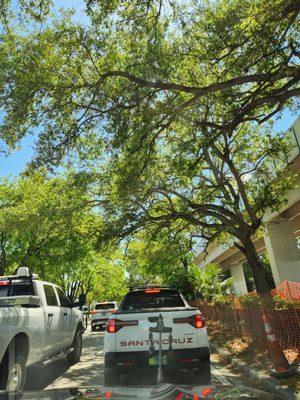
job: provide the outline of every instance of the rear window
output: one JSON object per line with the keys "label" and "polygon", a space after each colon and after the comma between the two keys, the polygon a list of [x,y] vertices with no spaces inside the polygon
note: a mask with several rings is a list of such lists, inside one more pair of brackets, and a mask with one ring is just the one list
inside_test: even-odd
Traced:
{"label": "rear window", "polygon": [[108,310],[113,309],[115,308],[115,304],[113,303],[107,303],[103,304],[103,303],[101,304],[96,304],[95,309],[96,310]]}
{"label": "rear window", "polygon": [[145,290],[141,291],[135,291],[127,294],[122,303],[121,308],[124,311],[134,311],[148,309],[173,308],[181,307],[185,307],[185,304],[177,290],[161,290],[158,292],[153,292]]}
{"label": "rear window", "polygon": [[31,295],[35,295],[34,289],[32,284],[31,281],[27,280],[0,280],[0,297],[22,296]]}

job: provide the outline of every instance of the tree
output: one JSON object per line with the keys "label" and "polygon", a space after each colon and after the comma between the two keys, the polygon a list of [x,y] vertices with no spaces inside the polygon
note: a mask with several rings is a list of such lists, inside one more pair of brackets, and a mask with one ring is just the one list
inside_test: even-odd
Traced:
{"label": "tree", "polygon": [[299,81],[299,1],[277,0],[268,5],[264,0],[247,1],[231,0],[207,1],[170,2],[165,0],[143,1],[132,0],[128,2],[99,0],[86,0],[86,14],[90,20],[85,26],[60,13],[59,19],[51,15],[48,1],[21,0],[21,26],[22,34],[18,33],[13,8],[7,0],[2,17],[4,32],[0,48],[0,104],[4,113],[0,133],[1,137],[12,146],[33,128],[39,127],[37,160],[56,163],[69,151],[82,146],[97,132],[99,147],[105,141],[106,149],[113,152],[121,148],[130,148],[132,152],[145,151],[149,156],[160,137],[176,130],[178,123],[200,129],[207,128],[211,139],[224,130],[230,134],[242,123],[249,120],[263,123],[287,106],[292,106],[291,100],[300,94]]}
{"label": "tree", "polygon": [[[262,218],[265,211],[279,209],[284,201],[284,192],[293,186],[294,178],[284,166],[289,147],[285,143],[284,138],[267,134],[261,135],[261,131],[245,124],[232,137],[224,132],[222,136],[215,140],[208,149],[202,150],[201,142],[204,138],[196,132],[190,138],[190,130],[182,130],[178,142],[172,134],[155,153],[155,158],[144,173],[133,179],[132,169],[125,169],[121,161],[114,171],[115,179],[107,174],[104,179],[104,185],[108,184],[107,179],[115,183],[111,190],[111,194],[106,196],[107,204],[105,220],[108,221],[109,234],[123,237],[137,230],[153,227],[175,231],[180,230],[190,232],[194,239],[198,237],[205,251],[208,243],[218,240],[224,242],[234,240],[234,244],[246,257],[248,263],[252,270],[257,291],[264,292],[269,290],[263,264],[257,253],[252,240],[262,227]],[[132,167],[136,166],[136,160],[132,160]],[[123,171],[123,177],[116,179]],[[124,157],[127,166],[129,161]],[[273,160],[277,163],[275,168]]]}
{"label": "tree", "polygon": [[109,301],[121,301],[127,290],[126,283],[125,266],[120,252],[118,249],[109,255],[104,253],[100,254],[94,250],[85,257],[81,258],[74,268],[65,274],[64,283],[65,290],[67,290],[72,282],[79,281],[83,293],[87,294],[87,302],[90,303],[108,300]]}
{"label": "tree", "polygon": [[148,284],[154,284],[173,285],[183,293],[188,298],[193,298],[194,292],[193,286],[190,277],[190,270],[194,256],[191,250],[191,244],[188,236],[181,233],[175,233],[171,231],[160,231],[155,236],[155,232],[144,231],[136,234],[129,242],[125,248],[124,257],[124,261],[128,275],[128,286]]}
{"label": "tree", "polygon": [[160,224],[161,228],[187,225],[204,241],[234,236],[236,246],[244,253],[252,269],[258,292],[267,290],[266,281],[261,271],[261,264],[251,239],[260,228],[262,212],[269,207],[279,207],[278,196],[288,189],[292,182],[278,169],[276,179],[266,180],[270,173],[263,161],[268,155],[276,158],[284,147],[277,138],[273,138],[255,128],[277,115],[286,107],[294,108],[293,100],[299,93],[299,2],[277,0],[268,6],[264,0],[246,1],[189,2],[185,7],[181,1],[169,3],[163,1],[143,2],[109,2],[101,0],[86,2],[90,22],[85,26],[74,23],[68,17],[57,21],[49,15],[31,20],[25,33],[19,35],[12,28],[8,12],[4,22],[6,31],[0,47],[0,80],[2,89],[0,99],[4,114],[0,134],[11,147],[32,128],[39,126],[36,163],[58,164],[66,154],[70,157],[96,142],[100,151],[95,157],[101,157],[101,150],[106,149],[104,160],[108,160],[107,177],[103,177],[99,195],[99,205],[106,209],[112,229],[119,236],[152,224]]}
{"label": "tree", "polygon": [[89,180],[86,175],[70,172],[64,176],[50,178],[43,170],[27,176],[22,176],[14,181],[2,180],[0,188],[0,275],[12,273],[20,266],[27,266],[32,273],[37,273],[41,278],[58,284],[68,293],[72,283],[77,282],[80,290],[87,295],[87,301],[120,300],[126,292],[125,269],[122,263],[122,256],[117,249],[106,249],[106,251],[96,251],[96,231],[100,225],[99,217],[91,208],[93,201],[87,188]]}
{"label": "tree", "polygon": [[191,274],[195,290],[195,296],[197,299],[202,298],[208,301],[217,300],[226,295],[228,290],[231,294],[233,287],[233,278],[222,279],[222,270],[218,265],[214,264],[208,264],[205,269],[201,269],[194,267]]}
{"label": "tree", "polygon": [[1,241],[0,256],[1,274],[14,272],[18,267],[23,266],[29,267],[32,272],[39,273],[43,279],[49,278],[62,282],[69,269],[73,269],[80,259],[88,255],[93,247],[96,217],[87,207],[88,197],[83,177],[79,175],[69,175],[67,179],[63,177],[47,178],[45,172],[38,172],[26,177],[21,177],[12,182],[3,179],[0,185],[0,235]]}

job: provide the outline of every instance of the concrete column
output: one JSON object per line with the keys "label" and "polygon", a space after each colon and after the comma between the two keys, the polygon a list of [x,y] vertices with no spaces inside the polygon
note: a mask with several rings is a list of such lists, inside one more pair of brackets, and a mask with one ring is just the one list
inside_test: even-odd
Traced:
{"label": "concrete column", "polygon": [[265,242],[276,286],[285,280],[300,282],[300,251],[297,245],[292,226],[291,221],[270,221],[267,225],[267,230],[264,235]]}
{"label": "concrete column", "polygon": [[238,294],[244,294],[248,293],[245,277],[242,264],[232,264],[230,267],[230,271],[231,275],[234,280],[234,285],[235,293]]}

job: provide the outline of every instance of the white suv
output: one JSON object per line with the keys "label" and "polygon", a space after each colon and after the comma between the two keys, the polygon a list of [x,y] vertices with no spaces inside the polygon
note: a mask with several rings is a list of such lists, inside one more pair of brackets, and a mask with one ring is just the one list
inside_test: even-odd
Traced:
{"label": "white suv", "polygon": [[[178,290],[162,287],[140,287],[129,292],[124,298],[118,310],[109,319],[107,323],[104,341],[105,379],[105,385],[118,385],[122,373],[146,369],[158,369],[158,360],[159,348],[161,344],[163,370],[191,370],[197,383],[208,384],[210,380],[210,359],[209,344],[204,317],[198,309],[190,306]],[[162,322],[163,332],[159,342],[158,321]]]}
{"label": "white suv", "polygon": [[103,302],[97,303],[95,304],[93,309],[91,312],[91,330],[94,331],[98,328],[104,328],[111,314],[117,310],[118,306],[117,302],[111,301],[113,302]]}

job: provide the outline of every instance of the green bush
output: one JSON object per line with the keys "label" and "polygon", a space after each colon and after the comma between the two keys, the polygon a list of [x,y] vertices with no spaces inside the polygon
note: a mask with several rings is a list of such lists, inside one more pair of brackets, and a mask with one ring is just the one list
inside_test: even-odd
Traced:
{"label": "green bush", "polygon": [[284,299],[282,298],[278,295],[277,295],[273,297],[273,298],[275,305],[275,309],[278,310],[285,310],[297,308],[300,308],[300,301],[290,300]]}
{"label": "green bush", "polygon": [[230,296],[222,294],[218,294],[212,299],[211,303],[212,305],[221,307],[222,306],[232,306],[232,300]]}
{"label": "green bush", "polygon": [[260,308],[262,304],[259,296],[250,294],[249,294],[238,295],[238,299],[242,307],[247,308]]}
{"label": "green bush", "polygon": [[238,299],[242,307],[247,308],[259,308],[267,304],[270,306],[274,306],[275,310],[286,310],[296,308],[300,308],[300,301],[290,300],[281,298],[279,295],[274,296],[269,298],[251,294],[238,295]]}

